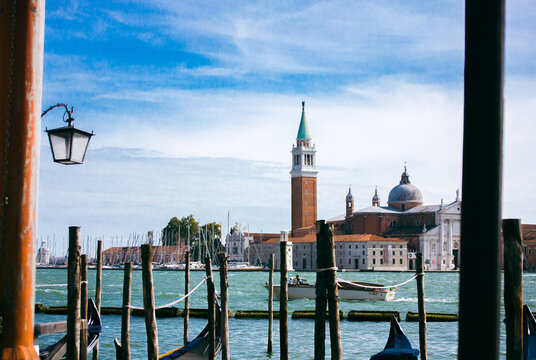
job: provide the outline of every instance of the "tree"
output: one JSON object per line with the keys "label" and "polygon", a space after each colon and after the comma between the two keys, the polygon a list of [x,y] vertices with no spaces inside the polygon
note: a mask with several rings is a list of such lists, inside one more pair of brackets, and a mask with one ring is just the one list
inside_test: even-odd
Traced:
{"label": "tree", "polygon": [[221,236],[221,225],[215,222],[211,222],[201,226],[202,238],[202,244],[206,246],[210,254],[214,254],[220,250],[224,250],[222,245]]}
{"label": "tree", "polygon": [[166,227],[162,231],[162,244],[170,246],[176,246],[179,238],[185,239],[187,242],[188,234],[188,227],[190,232],[191,245],[195,244],[195,239],[197,239],[199,230],[199,223],[192,214],[191,214],[180,219],[176,217],[171,218]]}

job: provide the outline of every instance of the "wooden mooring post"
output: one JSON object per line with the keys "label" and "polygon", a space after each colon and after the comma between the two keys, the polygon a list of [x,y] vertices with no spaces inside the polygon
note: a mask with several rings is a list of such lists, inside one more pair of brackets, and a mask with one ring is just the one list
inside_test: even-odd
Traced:
{"label": "wooden mooring post", "polygon": [[205,259],[205,266],[207,281],[207,285],[208,319],[208,330],[209,346],[207,355],[209,360],[215,360],[215,343],[216,339],[215,328],[215,292],[214,281],[212,275],[212,263],[211,258],[207,256]]}
{"label": "wooden mooring post", "polygon": [[523,360],[523,292],[522,280],[523,270],[523,242],[521,225],[519,219],[504,219],[502,224],[504,243],[504,299],[506,330],[506,360]]}
{"label": "wooden mooring post", "polygon": [[273,286],[274,264],[274,255],[272,252],[269,259],[269,287],[268,292],[269,290],[268,305],[268,340],[267,351],[270,355],[273,350]]}
{"label": "wooden mooring post", "polygon": [[424,282],[424,277],[423,254],[417,252],[416,257],[417,290],[418,300],[419,324],[419,334],[420,352],[420,356],[421,360],[427,360],[426,330],[426,316],[425,305]]}
{"label": "wooden mooring post", "polygon": [[280,327],[280,360],[289,360],[288,347],[288,272],[287,255],[288,233],[287,231],[281,231],[280,244],[280,315],[279,319]]}
{"label": "wooden mooring post", "polygon": [[223,251],[218,252],[218,258],[220,266],[220,286],[221,310],[221,319],[220,317],[221,326],[220,330],[222,341],[221,360],[230,360],[229,341],[228,314],[228,290],[229,286],[228,281],[228,274],[227,263],[229,256]]}
{"label": "wooden mooring post", "polygon": [[333,235],[333,228],[323,220],[319,220],[316,224],[317,230],[317,270],[315,316],[315,344],[314,359],[325,359],[325,322],[326,306],[329,310],[330,339],[331,349],[331,359],[342,360],[342,351],[340,329],[340,317],[338,299],[337,276]]}
{"label": "wooden mooring post", "polygon": [[[477,359],[499,359],[500,327],[500,232],[502,181],[502,154],[504,51],[505,0],[465,0],[464,123],[462,189],[463,198],[461,210],[462,215],[461,224],[460,259],[458,359],[462,360]],[[485,239],[485,247],[481,242],[474,239]],[[481,295],[484,288],[485,296]]]}
{"label": "wooden mooring post", "polygon": [[[186,346],[188,341],[189,323],[189,296],[185,298],[184,309],[184,314],[183,312],[184,320],[183,341]],[[185,294],[189,294],[190,272],[190,251],[188,250],[185,254],[186,259],[185,260]]]}
{"label": "wooden mooring post", "polygon": [[68,293],[67,316],[67,351],[66,353],[67,359],[74,360],[80,359],[80,332],[81,306],[80,301],[81,297],[80,280],[80,227],[76,226],[70,226],[69,231],[68,268]]}
{"label": "wooden mooring post", "polygon": [[152,261],[152,246],[149,244],[141,244],[142,269],[143,291],[143,297],[145,320],[147,336],[147,352],[148,360],[158,360],[158,339],[155,309],[155,304],[153,288]]}
{"label": "wooden mooring post", "polygon": [[[88,255],[84,253],[81,257],[81,319],[87,321],[88,313]],[[82,326],[80,333],[80,360],[88,360],[88,355],[87,349],[88,331],[87,326]]]}
{"label": "wooden mooring post", "polygon": [[[101,308],[102,276],[102,240],[98,240],[97,247],[96,262],[96,278],[95,301],[95,305],[100,314]],[[92,351],[92,356],[93,360],[98,360],[99,347],[99,343],[97,339],[97,342]]]}
{"label": "wooden mooring post", "polygon": [[121,330],[121,360],[130,360],[130,341],[129,336],[130,314],[131,289],[132,269],[132,264],[128,262],[124,264],[123,294],[122,305]]}

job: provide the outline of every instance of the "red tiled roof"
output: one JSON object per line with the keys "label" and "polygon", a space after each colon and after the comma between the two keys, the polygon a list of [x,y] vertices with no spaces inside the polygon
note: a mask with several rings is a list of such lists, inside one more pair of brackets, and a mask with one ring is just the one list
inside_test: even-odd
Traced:
{"label": "red tiled roof", "polygon": [[[401,242],[407,241],[407,240],[396,238],[387,238],[372,234],[353,234],[349,235],[334,235],[334,242],[355,242],[378,241]],[[316,242],[316,234],[309,234],[299,237],[295,237],[289,238],[289,241],[293,243],[312,243]],[[273,244],[279,242],[280,238],[273,238],[263,242],[263,243],[268,244]]]}

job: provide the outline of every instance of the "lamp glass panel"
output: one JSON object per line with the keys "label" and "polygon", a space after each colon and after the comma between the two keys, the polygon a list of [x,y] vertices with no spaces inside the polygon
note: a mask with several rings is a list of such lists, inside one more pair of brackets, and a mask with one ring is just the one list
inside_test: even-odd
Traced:
{"label": "lamp glass panel", "polygon": [[71,144],[70,138],[72,133],[68,132],[57,132],[55,133],[49,133],[50,142],[52,147],[53,155],[55,161],[59,160],[68,159],[70,154]]}
{"label": "lamp glass panel", "polygon": [[83,162],[87,147],[89,142],[90,136],[89,136],[75,132],[73,135],[72,144],[72,148],[71,161],[79,163]]}

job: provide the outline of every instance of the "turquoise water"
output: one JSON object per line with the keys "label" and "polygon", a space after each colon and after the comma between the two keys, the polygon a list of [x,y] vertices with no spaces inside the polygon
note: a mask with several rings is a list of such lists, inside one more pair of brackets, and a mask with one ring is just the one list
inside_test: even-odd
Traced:
{"label": "turquoise water", "polygon": [[[279,347],[278,321],[274,319],[274,350],[271,356],[266,353],[268,320],[243,320],[230,318],[229,323],[231,359],[279,359]],[[343,359],[369,359],[372,354],[382,350],[387,339],[389,323],[353,322],[342,320],[341,325]],[[229,277],[229,307],[230,311],[267,309],[267,290],[262,286],[268,279],[268,272],[230,272]],[[418,349],[418,323],[403,321],[408,311],[417,312],[417,300],[416,283],[413,281],[397,289],[395,300],[391,302],[375,301],[341,301],[340,305],[341,311],[360,310],[389,310],[400,311],[402,318],[401,325],[413,346]],[[458,313],[458,291],[459,275],[455,273],[426,273],[425,281],[426,312]],[[457,352],[458,323],[427,323],[427,339],[429,359],[455,359]],[[66,305],[67,286],[41,286],[48,284],[66,284],[67,274],[66,269],[37,269],[36,302],[48,305]],[[289,320],[289,353],[291,359],[313,359],[314,320]],[[155,301],[157,306],[171,302],[184,294],[184,271],[154,271]],[[157,319],[160,354],[181,345],[183,336],[183,318]],[[123,271],[103,270],[102,306],[121,306]],[[120,337],[120,316],[103,316],[103,331],[100,342],[100,359],[114,359],[113,338]],[[379,272],[360,273],[338,273],[344,280],[355,280],[393,285],[409,279],[413,273]],[[133,359],[146,359],[146,344],[145,325],[142,317],[131,317],[131,353]],[[523,278],[524,284],[524,302],[536,309],[536,274],[525,274]],[[134,271],[132,282],[132,305],[142,306],[142,288],[141,271]],[[193,309],[206,307],[206,287],[202,286],[191,296],[190,305]],[[314,310],[315,300],[289,300],[289,314],[296,310]],[[194,337],[206,324],[206,319],[190,319],[190,338]],[[60,321],[65,320],[65,316],[36,314],[36,322]],[[194,271],[191,275],[191,289],[204,278],[204,272]],[[89,295],[94,294],[95,270],[89,270]],[[49,344],[62,335],[52,335],[40,338],[41,344]],[[501,357],[504,358],[504,325],[501,331]],[[314,283],[315,274],[303,272],[302,276]],[[216,285],[219,289],[219,275],[215,272]],[[279,283],[279,274],[275,273],[275,283]],[[278,310],[279,302],[274,301],[274,309]],[[328,344],[325,351],[329,355]],[[329,332],[326,339],[329,344]]]}

